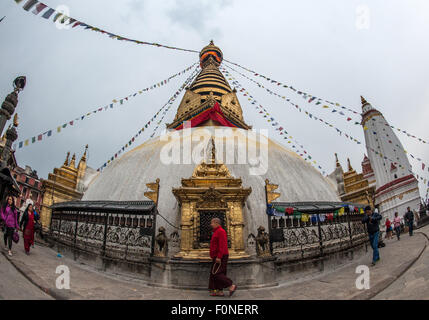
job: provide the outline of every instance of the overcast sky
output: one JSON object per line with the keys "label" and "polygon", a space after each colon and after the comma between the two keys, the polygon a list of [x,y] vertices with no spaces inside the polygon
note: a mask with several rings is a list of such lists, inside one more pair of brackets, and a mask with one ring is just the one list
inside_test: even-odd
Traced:
{"label": "overcast sky", "polygon": [[[44,0],[52,8],[66,4],[72,17],[86,23],[129,38],[198,50],[204,47],[212,38],[222,50],[225,58],[309,93],[360,111],[360,94],[381,111],[390,123],[428,141],[429,96],[429,2],[425,0],[389,1],[320,0],[294,1],[226,0],[220,1],[174,0],[108,0]],[[108,104],[115,98],[121,98],[160,81],[198,61],[198,54],[135,44],[111,39],[105,35],[80,28],[59,31],[54,23],[25,11],[12,0],[1,0],[0,17],[7,16],[0,24],[0,100],[11,91],[13,79],[19,75],[27,75],[27,86],[20,96],[17,110],[20,118],[18,142],[44,132]],[[171,81],[168,85],[138,96],[121,107],[94,115],[45,140],[17,150],[16,157],[20,166],[31,165],[43,179],[56,167],[61,166],[68,150],[81,156],[85,145],[89,143],[89,166],[98,169],[138,131],[181,85],[188,75],[184,75]],[[329,173],[335,168],[334,152],[338,153],[344,168],[348,156],[354,168],[360,172],[365,147],[338,135],[335,130],[300,113],[282,100],[270,95],[247,80],[237,77],[240,82],[313,157]],[[286,89],[275,89],[308,110],[362,141],[364,137],[362,128],[346,122],[344,118],[311,104]],[[429,164],[429,146],[398,132],[405,149]],[[267,128],[267,124],[247,101],[239,96],[246,122],[257,128]],[[179,98],[166,117],[166,123],[173,121]],[[144,142],[152,134],[152,129],[140,136],[134,147]],[[415,173],[422,175],[421,164],[410,158]],[[279,142],[279,137],[273,130],[269,135]],[[426,188],[420,183],[421,195],[425,196]],[[369,16],[365,15],[361,5],[368,8]]]}

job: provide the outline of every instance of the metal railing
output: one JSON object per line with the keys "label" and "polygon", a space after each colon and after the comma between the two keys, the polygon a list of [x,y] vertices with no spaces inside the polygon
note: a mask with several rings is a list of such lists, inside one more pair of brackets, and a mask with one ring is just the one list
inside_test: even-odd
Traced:
{"label": "metal railing", "polygon": [[89,212],[74,210],[54,210],[51,218],[50,237],[54,240],[67,246],[79,250],[98,255],[105,258],[132,261],[140,261],[142,258],[152,256],[154,252],[155,224],[155,212]]}
{"label": "metal railing", "polygon": [[310,217],[306,222],[302,221],[301,217],[287,216],[269,216],[270,230],[270,239],[271,251],[273,255],[285,255],[289,260],[301,259],[311,257],[320,257],[330,253],[348,249],[367,241],[367,233],[365,225],[361,222],[364,215],[354,212],[346,212],[342,215],[339,215],[330,219],[327,213],[308,213]]}

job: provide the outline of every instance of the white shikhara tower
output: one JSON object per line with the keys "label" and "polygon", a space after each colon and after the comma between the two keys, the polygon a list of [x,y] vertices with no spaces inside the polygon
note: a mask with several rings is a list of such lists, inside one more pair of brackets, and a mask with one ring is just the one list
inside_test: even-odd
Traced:
{"label": "white shikhara tower", "polygon": [[417,180],[412,173],[412,168],[402,145],[394,132],[382,114],[374,108],[361,96],[362,104],[362,124],[364,131],[366,146],[371,165],[374,171],[376,180],[376,184],[375,205],[378,205],[380,213],[385,217],[392,219],[397,211],[399,216],[403,216],[408,206],[413,210],[418,212],[420,204],[420,198]]}

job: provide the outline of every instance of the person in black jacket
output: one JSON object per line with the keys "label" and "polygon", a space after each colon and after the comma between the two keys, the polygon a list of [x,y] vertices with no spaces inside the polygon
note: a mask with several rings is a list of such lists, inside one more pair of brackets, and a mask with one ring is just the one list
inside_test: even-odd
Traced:
{"label": "person in black jacket", "polygon": [[32,204],[29,204],[26,210],[25,210],[20,223],[20,226],[22,229],[24,241],[25,254],[26,252],[27,256],[30,252],[30,246],[34,244],[34,239],[35,225],[39,218],[35,215]]}
{"label": "person in black jacket", "polygon": [[407,207],[407,211],[404,216],[404,219],[406,223],[409,228],[409,235],[412,236],[413,236],[414,218],[414,214],[410,209],[410,207]]}
{"label": "person in black jacket", "polygon": [[382,219],[382,216],[376,212],[373,212],[370,206],[365,207],[365,215],[363,219],[362,218],[362,223],[367,225],[367,228],[369,236],[369,240],[371,244],[371,246],[373,250],[373,254],[372,265],[375,265],[377,261],[381,260],[380,259],[378,247],[379,235],[380,230],[379,227],[380,220]]}

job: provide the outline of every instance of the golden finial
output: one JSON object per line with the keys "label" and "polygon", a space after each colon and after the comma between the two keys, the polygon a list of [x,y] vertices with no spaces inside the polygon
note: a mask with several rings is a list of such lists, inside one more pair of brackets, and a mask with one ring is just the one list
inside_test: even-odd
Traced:
{"label": "golden finial", "polygon": [[75,162],[76,156],[74,153],[73,155],[69,165],[71,167],[75,167]]}
{"label": "golden finial", "polygon": [[361,100],[362,106],[367,105],[365,104],[369,104],[368,103],[364,97],[362,96],[361,95]]}
{"label": "golden finial", "polygon": [[69,162],[69,160],[70,152],[67,152],[67,156],[65,162],[64,161],[64,166],[68,166]]}
{"label": "golden finial", "polygon": [[86,161],[88,147],[88,143],[85,147],[85,150],[83,155],[80,161]]}
{"label": "golden finial", "polygon": [[348,169],[349,171],[353,171],[353,169],[351,165],[350,159],[349,158],[347,159],[348,165]]}
{"label": "golden finial", "polygon": [[210,42],[210,45],[214,45],[214,41],[212,39]]}
{"label": "golden finial", "polygon": [[339,162],[337,153],[335,153],[336,165],[338,167],[340,167],[340,163]]}

